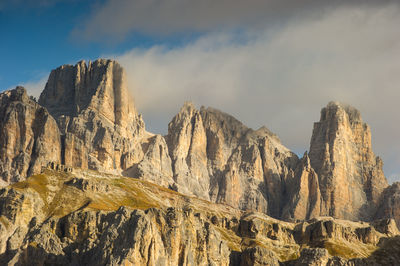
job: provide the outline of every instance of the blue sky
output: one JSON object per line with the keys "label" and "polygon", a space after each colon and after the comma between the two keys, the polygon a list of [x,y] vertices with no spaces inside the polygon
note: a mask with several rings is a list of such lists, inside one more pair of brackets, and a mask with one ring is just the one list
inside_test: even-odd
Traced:
{"label": "blue sky", "polygon": [[52,69],[67,63],[73,64],[82,59],[93,60],[103,55],[110,54],[119,54],[134,47],[144,48],[159,44],[170,46],[176,46],[194,37],[195,33],[189,33],[170,36],[161,36],[145,34],[134,32],[118,38],[113,37],[95,41],[87,40],[73,34],[74,30],[83,27],[85,20],[96,7],[100,6],[104,1],[85,0],[81,1],[59,1],[54,4],[44,1],[28,1],[29,4],[6,2],[2,10],[0,4],[0,55],[3,62],[0,66],[0,91],[13,87],[22,83],[35,81],[47,76]]}
{"label": "blue sky", "polygon": [[147,0],[0,0],[0,92],[23,83],[32,95],[38,96],[51,70],[63,64],[73,64],[83,59],[88,60],[104,57],[117,59],[126,69],[129,86],[133,93],[138,111],[143,114],[147,129],[156,133],[165,133],[169,122],[185,101],[190,100],[198,106],[213,106],[233,115],[250,127],[257,128],[264,125],[277,134],[285,145],[300,155],[308,149],[313,125],[319,118],[319,110],[331,100],[347,103],[360,109],[363,119],[371,126],[373,147],[376,154],[383,158],[385,174],[392,181],[399,180],[400,172],[400,118],[397,106],[400,98],[400,13],[399,0],[357,0],[353,1],[287,0],[209,0],[197,1],[179,0],[169,1]]}
{"label": "blue sky", "polygon": [[1,57],[3,62],[0,67],[0,88],[5,89],[25,81],[39,79],[53,68],[63,63],[76,61],[82,58],[93,58],[97,56],[102,49],[96,44],[82,45],[70,38],[70,33],[74,26],[84,14],[90,11],[89,1],[84,1],[84,4],[76,2],[72,4],[60,3],[56,5],[35,7],[31,6],[25,7],[19,6],[11,6],[0,12],[0,33],[2,37],[0,44]]}

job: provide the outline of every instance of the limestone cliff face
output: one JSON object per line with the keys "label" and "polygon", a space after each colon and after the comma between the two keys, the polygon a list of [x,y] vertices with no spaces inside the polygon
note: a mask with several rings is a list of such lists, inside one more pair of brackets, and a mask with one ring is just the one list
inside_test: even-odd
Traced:
{"label": "limestone cliff face", "polygon": [[[0,190],[0,265],[11,265],[316,265],[375,265],[379,263],[394,265],[399,260],[400,240],[396,222],[400,226],[400,184],[396,183],[388,187],[382,169],[382,161],[372,153],[370,131],[355,108],[331,102],[321,112],[321,119],[314,126],[310,149],[301,159],[281,144],[279,138],[264,127],[257,130],[250,129],[232,116],[212,108],[196,109],[193,104],[187,102],[169,124],[167,136],[156,135],[145,131],[143,120],[136,110],[125,83],[124,72],[119,64],[110,60],[98,60],[93,62],[62,66],[52,72],[38,103],[29,97],[21,86],[0,94],[0,186],[6,186]],[[380,218],[372,223],[343,221],[335,218],[367,221]],[[50,162],[57,167],[45,169]],[[74,167],[63,172],[65,165]]]}
{"label": "limestone cliff face", "polygon": [[370,130],[367,124],[363,123],[359,111],[351,107],[337,103],[331,102],[327,107],[322,109],[320,121],[314,124],[314,128],[311,142],[309,155],[311,164],[318,176],[319,186],[322,199],[320,209],[320,215],[326,215],[354,220],[361,219],[370,219],[374,212],[379,199],[380,194],[387,185],[387,182],[382,170],[382,162],[379,157],[375,157],[371,145],[371,135]]}
{"label": "limestone cliff face", "polygon": [[281,144],[278,138],[265,128],[255,131],[247,127],[231,116],[212,108],[203,108],[199,111],[190,103],[186,103],[177,116],[175,116],[169,125],[167,139],[170,155],[173,163],[174,177],[178,190],[184,193],[190,193],[215,202],[225,203],[242,209],[257,210],[278,217],[285,197],[286,187],[286,180],[293,175],[293,170],[298,160],[296,156]]}
{"label": "limestone cliff face", "polygon": [[210,179],[207,166],[207,140],[202,118],[199,111],[197,111],[192,103],[185,103],[178,114],[172,120],[168,126],[168,134],[166,138],[168,144],[169,152],[172,162],[172,168],[174,172],[174,179],[177,190],[183,193],[195,195],[205,199],[209,199],[209,195]]}
{"label": "limestone cliff face", "polygon": [[60,162],[61,158],[61,145],[59,132],[56,121],[52,117],[46,110],[29,97],[23,87],[17,87],[17,88],[0,94],[0,179],[3,185],[19,181],[30,175],[40,173],[42,166],[46,166],[50,162]]}
{"label": "limestone cliff face", "polygon": [[100,59],[86,64],[83,60],[75,65],[64,65],[52,71],[46,86],[39,99],[39,104],[45,107],[56,120],[61,131],[63,148],[62,163],[68,166],[94,169],[103,171],[124,169],[130,166],[128,160],[132,155],[135,142],[145,134],[143,119],[137,113],[126,86],[124,70],[116,61]]}
{"label": "limestone cliff face", "polygon": [[282,212],[282,218],[286,220],[305,220],[320,216],[321,196],[318,177],[315,171],[311,166],[310,160],[308,155],[306,152],[303,157],[299,162],[295,171],[294,178],[288,181],[288,200]]}

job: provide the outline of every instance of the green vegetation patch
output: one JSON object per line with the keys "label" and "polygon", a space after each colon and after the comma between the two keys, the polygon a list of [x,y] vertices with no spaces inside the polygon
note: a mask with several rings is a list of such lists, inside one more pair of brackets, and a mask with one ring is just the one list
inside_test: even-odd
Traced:
{"label": "green vegetation patch", "polygon": [[228,246],[230,250],[235,251],[241,251],[241,241],[242,239],[233,232],[224,228],[219,227],[215,227],[220,234],[222,239],[226,241]]}
{"label": "green vegetation patch", "polygon": [[357,258],[365,258],[371,255],[377,248],[376,246],[372,245],[364,244],[359,242],[353,243],[342,241],[344,242],[325,241],[324,246],[328,251],[331,256],[337,256],[348,259]]}

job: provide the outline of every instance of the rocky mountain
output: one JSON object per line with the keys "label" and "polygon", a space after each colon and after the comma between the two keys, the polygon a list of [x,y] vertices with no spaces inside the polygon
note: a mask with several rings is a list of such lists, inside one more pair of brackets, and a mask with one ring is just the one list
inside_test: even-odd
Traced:
{"label": "rocky mountain", "polygon": [[321,118],[319,122],[315,123],[311,141],[309,154],[305,154],[298,166],[293,184],[289,186],[292,191],[289,195],[292,197],[290,205],[286,208],[285,218],[306,219],[318,216],[331,216],[337,218],[353,220],[371,220],[375,217],[382,193],[388,185],[382,169],[383,164],[382,160],[374,155],[371,144],[371,133],[368,125],[362,121],[359,111],[352,107],[335,102],[331,102],[321,110]]}
{"label": "rocky mountain", "polygon": [[320,121],[314,125],[309,154],[311,165],[319,176],[320,191],[322,200],[320,209],[321,215],[326,215],[348,219],[368,219],[375,213],[380,194],[388,185],[382,169],[383,164],[381,159],[375,156],[372,151],[371,142],[371,135],[369,126],[362,121],[359,111],[352,107],[331,102],[326,108],[322,109]]}
{"label": "rocky mountain", "polygon": [[74,66],[68,65],[62,66],[51,72],[48,82],[39,99],[39,104],[47,109],[56,120],[60,130],[62,142],[62,163],[69,166],[94,169],[103,171],[124,169],[131,165],[135,159],[134,147],[138,139],[144,135],[144,123],[141,117],[137,113],[126,87],[125,76],[123,69],[118,63],[108,60],[99,60],[86,64],[83,60]]}
{"label": "rocky mountain", "polygon": [[142,118],[136,109],[128,88],[123,68],[116,61],[101,59],[92,62],[79,62],[75,65],[64,65],[52,71],[37,103],[22,87],[0,93],[0,171],[3,188],[0,192],[0,262],[12,265],[121,265],[373,265],[383,261],[391,263],[399,259],[400,243],[396,223],[400,226],[400,184],[388,185],[382,169],[382,162],[372,151],[370,129],[356,109],[333,101],[322,109],[320,122],[315,122],[309,150],[301,159],[281,143],[278,137],[265,127],[254,131],[233,117],[214,108],[197,108],[191,103],[186,103],[168,125],[168,134],[163,136],[147,132]]}
{"label": "rocky mountain", "polygon": [[174,175],[179,191],[191,194],[219,203],[225,203],[243,210],[256,210],[276,217],[280,217],[280,211],[284,203],[286,180],[292,177],[294,168],[298,160],[297,156],[282,145],[277,137],[264,127],[256,131],[247,127],[231,116],[212,108],[202,108],[197,111],[191,103],[186,103],[170,123],[168,129],[167,141],[173,165]]}

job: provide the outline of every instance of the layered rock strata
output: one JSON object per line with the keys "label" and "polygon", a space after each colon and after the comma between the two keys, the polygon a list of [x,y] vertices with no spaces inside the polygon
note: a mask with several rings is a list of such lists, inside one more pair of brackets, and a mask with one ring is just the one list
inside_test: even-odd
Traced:
{"label": "layered rock strata", "polygon": [[277,137],[264,127],[256,131],[247,127],[231,116],[212,108],[202,108],[198,110],[190,103],[186,103],[170,123],[168,129],[167,141],[173,165],[174,175],[179,191],[192,194],[216,202],[228,204],[241,209],[256,210],[276,217],[280,216],[286,194],[286,180],[293,177],[293,171],[298,160],[297,156],[282,145]]}
{"label": "layered rock strata", "polygon": [[334,102],[330,102],[321,112],[321,118],[319,122],[315,123],[311,141],[309,156],[312,167],[318,175],[319,179],[319,185],[321,196],[320,215],[325,215],[347,219],[356,220],[366,220],[370,219],[376,210],[380,194],[388,185],[382,169],[383,164],[380,158],[375,156],[372,150],[371,141],[371,133],[368,125],[362,121],[359,111],[352,107]]}
{"label": "layered rock strata", "polygon": [[233,117],[215,109],[202,107],[199,111],[192,103],[186,103],[169,124],[167,136],[156,135],[145,131],[144,122],[137,112],[127,88],[123,68],[115,61],[101,59],[94,62],[79,62],[75,66],[65,65],[53,70],[38,103],[28,97],[23,89],[19,88],[0,94],[1,127],[0,146],[0,171],[3,185],[16,182],[38,172],[50,162],[68,169],[73,168],[90,169],[143,179],[182,193],[245,210],[259,211],[274,217],[293,221],[309,219],[320,216],[329,216],[354,220],[371,220],[376,217],[393,217],[399,222],[400,218],[396,212],[396,188],[381,194],[388,185],[382,170],[382,161],[372,152],[370,131],[357,110],[345,105],[332,102],[322,109],[320,122],[315,123],[309,152],[300,159],[292,152],[281,144],[278,137],[264,127],[257,130],[252,130]]}
{"label": "layered rock strata", "polygon": [[137,112],[126,87],[125,74],[121,66],[116,61],[101,60],[86,63],[82,61],[74,65],[64,65],[52,71],[46,86],[39,99],[39,104],[46,108],[56,120],[60,129],[62,141],[62,163],[68,166],[86,168],[104,171],[126,169],[136,161],[131,161],[132,153],[140,153],[140,151],[134,151],[135,144],[145,133],[143,120]]}
{"label": "layered rock strata", "polygon": [[41,106],[28,96],[26,91],[22,86],[17,88],[0,94],[0,180],[4,185],[22,180],[26,177],[35,174],[40,173],[42,167],[46,167],[49,162],[61,162],[61,140],[59,130],[56,122],[46,109]]}
{"label": "layered rock strata", "polygon": [[384,190],[381,196],[379,205],[375,218],[394,218],[397,222],[397,224],[400,228],[400,183],[396,182]]}
{"label": "layered rock strata", "polygon": [[400,249],[399,232],[393,220],[385,219],[370,223],[351,222],[327,217],[295,223],[284,222],[256,212],[243,212],[228,206],[186,196],[145,181],[91,171],[75,170],[71,173],[47,170],[41,174],[29,177],[26,181],[16,183],[0,191],[0,263],[6,265],[324,265],[330,261],[334,265],[377,265],[381,262],[392,264],[396,262]]}

